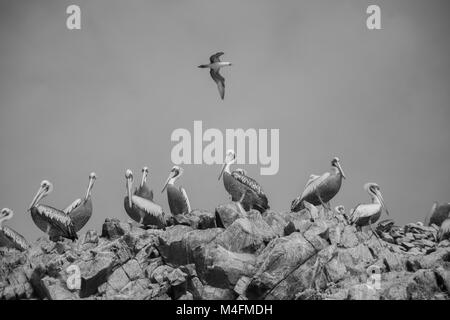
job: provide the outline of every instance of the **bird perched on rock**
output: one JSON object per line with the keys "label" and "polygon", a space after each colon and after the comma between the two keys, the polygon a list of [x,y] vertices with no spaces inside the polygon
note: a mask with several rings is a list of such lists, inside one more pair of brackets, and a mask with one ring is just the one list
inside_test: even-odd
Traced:
{"label": "bird perched on rock", "polygon": [[327,172],[320,176],[318,175],[311,175],[301,196],[292,201],[291,207],[291,211],[298,212],[304,208],[303,201],[306,201],[316,206],[321,205],[331,211],[330,206],[326,204],[339,192],[342,183],[342,179],[346,178],[341,166],[339,158],[335,157],[331,162],[332,169],[331,172]]}
{"label": "bird perched on rock", "polygon": [[198,66],[200,68],[210,68],[210,75],[217,85],[221,99],[223,100],[224,99],[225,91],[225,80],[223,76],[219,73],[220,68],[227,66],[231,66],[233,64],[229,62],[224,62],[220,61],[220,57],[225,53],[223,52],[218,52],[210,57],[210,62],[211,63]]}
{"label": "bird perched on rock", "polygon": [[251,209],[255,209],[262,213],[269,209],[268,200],[261,186],[254,180],[241,172],[235,171],[231,172],[230,169],[231,165],[236,161],[236,153],[232,150],[228,150],[226,156],[222,169],[219,176],[219,181],[223,176],[223,181],[225,189],[231,196],[233,201],[241,204],[245,211],[249,211]]}
{"label": "bird perched on rock", "polygon": [[178,188],[174,185],[177,180],[183,175],[184,169],[178,166],[173,166],[170,172],[162,191],[163,192],[167,189],[167,196],[169,205],[172,215],[176,216],[183,214],[190,214],[191,210],[190,202],[185,189],[181,186]]}

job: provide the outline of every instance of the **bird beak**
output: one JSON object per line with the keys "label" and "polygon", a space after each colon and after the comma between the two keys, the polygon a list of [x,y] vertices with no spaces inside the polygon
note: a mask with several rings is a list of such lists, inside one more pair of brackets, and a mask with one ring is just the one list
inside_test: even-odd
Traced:
{"label": "bird beak", "polygon": [[146,183],[148,173],[146,172],[148,171],[143,171],[142,179],[141,182],[141,186],[140,184],[141,188],[144,184],[145,183]]}
{"label": "bird beak", "polygon": [[172,170],[169,174],[168,178],[167,179],[161,192],[162,194],[165,191],[170,181],[173,177],[174,172]]}
{"label": "bird beak", "polygon": [[126,182],[127,192],[128,197],[129,207],[132,208],[132,181],[131,177],[128,177]]}
{"label": "bird beak", "polygon": [[346,179],[346,175],[345,175],[343,170],[339,162],[337,162],[338,169],[339,169],[341,173],[343,178]]}
{"label": "bird beak", "polygon": [[41,200],[44,193],[44,189],[41,187],[40,187],[32,201],[30,205],[28,210],[30,210]]}
{"label": "bird beak", "polygon": [[218,179],[219,180],[221,179],[226,167],[227,163],[225,162],[223,165],[220,173]]}
{"label": "bird beak", "polygon": [[380,201],[388,216],[389,214],[390,216],[387,206],[385,204],[385,202],[380,192],[378,190],[377,193],[376,192],[378,198]]}
{"label": "bird beak", "polygon": [[85,199],[86,199],[91,195],[91,191],[93,187],[95,178],[91,177],[89,178],[89,182],[87,190]]}

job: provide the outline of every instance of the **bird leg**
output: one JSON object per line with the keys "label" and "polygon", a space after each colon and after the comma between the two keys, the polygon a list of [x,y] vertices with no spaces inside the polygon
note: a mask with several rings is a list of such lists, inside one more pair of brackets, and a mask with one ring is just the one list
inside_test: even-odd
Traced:
{"label": "bird leg", "polygon": [[328,203],[328,206],[325,204],[320,196],[319,192],[317,191],[316,190],[316,195],[318,198],[323,208],[324,208],[330,211],[331,209],[331,208]]}
{"label": "bird leg", "polygon": [[236,203],[238,207],[240,212],[245,216],[246,215],[246,211],[244,209],[242,205],[242,202],[245,197],[247,193],[247,189],[241,196],[240,198]]}

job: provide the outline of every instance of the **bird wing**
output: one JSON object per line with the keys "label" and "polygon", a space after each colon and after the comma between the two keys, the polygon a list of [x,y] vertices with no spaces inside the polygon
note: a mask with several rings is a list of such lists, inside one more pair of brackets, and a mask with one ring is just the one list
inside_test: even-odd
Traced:
{"label": "bird wing", "polygon": [[153,202],[138,196],[133,195],[132,197],[132,201],[134,205],[146,213],[156,217],[161,218],[163,217],[163,212],[161,207]]}
{"label": "bird wing", "polygon": [[59,210],[49,206],[44,205],[40,205],[37,207],[33,207],[32,210],[44,221],[49,224],[53,227],[59,230],[59,231],[68,235],[72,238],[77,238],[75,228],[72,220],[70,216]]}
{"label": "bird wing", "polygon": [[449,234],[450,232],[450,219],[446,219],[442,224],[438,232],[438,237],[439,241],[442,241],[445,235]]}
{"label": "bird wing", "polygon": [[184,188],[182,187],[180,187],[180,191],[182,194],[186,204],[186,206],[188,210],[189,211],[185,213],[190,213],[191,211],[190,201],[189,200],[186,192]]}
{"label": "bird wing", "polygon": [[311,175],[309,179],[306,184],[304,191],[301,196],[301,199],[305,198],[307,195],[315,193],[317,188],[319,187],[321,183],[327,179],[330,175],[330,174],[331,173],[327,172],[321,176],[315,175]]}
{"label": "bird wing", "polygon": [[222,100],[224,99],[225,89],[225,79],[220,75],[219,70],[210,69],[210,74],[212,78],[216,83]]}
{"label": "bird wing", "polygon": [[77,199],[62,211],[66,214],[70,214],[70,212],[71,212],[76,208],[81,205],[82,201],[81,199]]}
{"label": "bird wing", "polygon": [[210,62],[211,64],[216,62],[220,62],[220,56],[221,56],[225,53],[223,52],[219,52],[214,54],[210,57]]}
{"label": "bird wing", "polygon": [[357,220],[362,218],[369,217],[377,213],[381,210],[381,205],[376,203],[372,204],[360,204],[355,207],[351,216],[351,220],[352,222],[356,222]]}
{"label": "bird wing", "polygon": [[18,246],[25,250],[29,248],[29,245],[26,239],[20,234],[14,230],[5,226],[0,229],[0,232],[3,232],[3,236],[13,243],[16,247]]}
{"label": "bird wing", "polygon": [[255,180],[248,176],[235,171],[234,170],[231,174],[233,178],[234,178],[238,181],[246,186],[256,193],[257,195],[261,196],[265,196],[265,195],[261,187]]}

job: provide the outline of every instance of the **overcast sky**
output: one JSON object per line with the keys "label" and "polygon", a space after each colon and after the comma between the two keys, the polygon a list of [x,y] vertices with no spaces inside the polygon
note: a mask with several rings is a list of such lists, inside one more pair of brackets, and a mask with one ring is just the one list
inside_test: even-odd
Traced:
{"label": "overcast sky", "polygon": [[[262,185],[274,210],[288,210],[292,199],[301,193],[310,174],[321,174],[329,169],[332,156],[339,156],[347,178],[331,205],[342,204],[348,209],[369,199],[362,187],[365,182],[378,182],[393,218],[399,225],[424,219],[434,200],[450,202],[450,128],[448,124],[450,114],[449,1],[398,0],[392,1],[235,0],[231,1],[114,1],[0,0],[0,206],[12,208],[17,215],[7,224],[31,240],[43,234],[33,223],[26,209],[44,178],[54,183],[54,192],[42,202],[61,209],[85,193],[90,171],[96,171],[98,179],[93,191],[94,213],[86,229],[100,229],[105,217],[128,218],[123,208],[125,189],[124,169],[131,168],[138,177],[143,164],[150,167],[149,185],[155,190],[155,201],[169,211],[166,195],[160,191],[171,167],[171,133],[179,127],[193,132],[193,120],[202,120],[204,128],[280,129],[280,168],[277,175],[261,176],[259,165],[242,166]],[[178,181],[186,188],[193,208],[212,209],[229,199],[222,182],[216,181],[221,165],[185,165],[185,175]],[[217,51],[225,51],[224,60],[233,62],[233,66],[223,71],[227,87],[225,101],[219,99],[217,89],[206,70],[196,68]],[[79,4],[82,11],[82,30],[73,32],[66,29],[66,6]],[[366,28],[366,8],[370,3],[381,6],[382,30],[370,31]]]}

